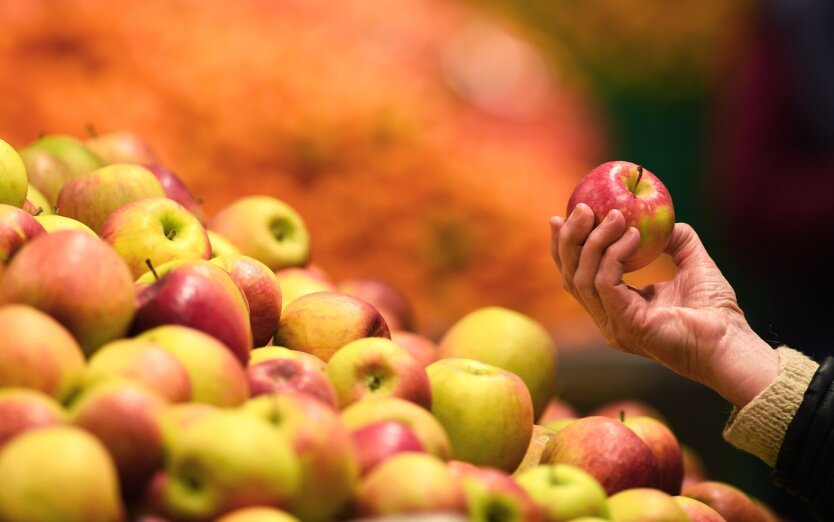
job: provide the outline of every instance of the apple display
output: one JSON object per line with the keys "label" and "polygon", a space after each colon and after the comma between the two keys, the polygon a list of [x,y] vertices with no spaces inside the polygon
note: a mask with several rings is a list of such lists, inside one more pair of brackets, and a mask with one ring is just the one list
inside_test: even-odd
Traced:
{"label": "apple display", "polygon": [[336,287],[328,277],[319,271],[314,270],[310,268],[297,268],[291,267],[278,270],[275,272],[281,286],[283,299],[282,308],[286,309],[288,305],[300,297],[309,294],[319,292],[336,292]]}
{"label": "apple display", "polygon": [[478,466],[460,461],[450,461],[447,465],[452,474],[458,479],[465,493],[469,518],[473,521],[492,522],[545,522],[549,520],[544,510],[531,498],[530,494],[507,473],[494,468]]}
{"label": "apple display", "polygon": [[32,522],[49,521],[74,522],[122,522],[124,515],[116,470],[111,458],[104,446],[92,435],[81,429],[69,426],[54,426],[26,432],[8,442],[0,452],[0,518],[5,522]]}
{"label": "apple display", "polygon": [[402,293],[390,283],[382,279],[373,277],[359,277],[343,280],[338,285],[338,291],[342,293],[356,297],[367,302],[379,310],[391,330],[412,330],[414,326],[414,314],[410,303]]}
{"label": "apple display", "polygon": [[674,500],[688,516],[691,522],[727,522],[725,518],[712,508],[700,501],[688,497],[680,496],[674,496]]}
{"label": "apple display", "polygon": [[362,479],[356,492],[356,514],[365,517],[382,517],[387,515],[441,512],[466,512],[466,498],[459,481],[447,467],[443,461],[427,453],[401,453],[387,459],[372,470]]}
{"label": "apple display", "polygon": [[57,202],[58,195],[61,189],[73,176],[68,167],[52,154],[45,150],[34,148],[26,148],[19,152],[20,156],[24,163],[29,184],[35,187],[41,192],[48,202],[50,207],[54,207]]}
{"label": "apple display", "polygon": [[428,411],[412,402],[397,398],[379,398],[356,402],[342,411],[340,416],[346,427],[352,431],[358,430],[376,422],[385,421],[395,421],[403,424],[413,431],[427,452],[444,460],[452,459],[452,451],[450,442],[445,430],[438,420]]}
{"label": "apple display", "polygon": [[202,224],[206,225],[207,219],[201,201],[192,194],[180,178],[171,170],[158,164],[149,162],[142,162],[145,166],[157,179],[161,185],[166,196],[175,201],[181,205],[199,220]]}
{"label": "apple display", "polygon": [[89,360],[84,375],[84,387],[88,388],[101,381],[116,377],[125,378],[139,382],[172,403],[189,401],[192,394],[190,377],[184,366],[171,354],[159,345],[144,339],[120,339],[102,346]]}
{"label": "apple display", "polygon": [[27,431],[65,423],[66,419],[66,414],[62,407],[53,397],[32,389],[12,387],[2,387],[0,391],[0,452],[5,444],[15,437]]}
{"label": "apple display", "polygon": [[177,325],[167,325],[158,327],[144,332],[137,337],[151,342],[160,346],[176,358],[185,369],[190,379],[192,392],[191,401],[211,404],[222,407],[232,407],[242,404],[249,396],[246,374],[240,363],[223,343],[211,336],[195,329]]}
{"label": "apple display", "polygon": [[728,522],[767,522],[766,516],[748,495],[734,486],[720,481],[704,481],[685,487],[682,492],[682,496],[692,498],[706,504],[719,513]]}
{"label": "apple display", "polygon": [[261,347],[266,346],[273,337],[278,327],[282,306],[282,299],[281,288],[275,273],[262,263],[253,258],[239,254],[216,257],[210,261],[228,272],[243,292],[246,298],[249,308],[249,317],[254,346]]}
{"label": "apple display", "polygon": [[623,422],[639,436],[652,451],[657,461],[659,477],[657,488],[671,495],[676,495],[680,494],[684,473],[684,468],[682,451],[676,436],[664,423],[650,417],[639,416],[637,417],[626,417]]}
{"label": "apple display", "polygon": [[134,314],[134,294],[132,277],[127,266],[110,246],[86,233],[78,231],[62,231],[36,237],[17,253],[0,281],[0,303],[18,303],[30,305],[47,313],[67,328],[88,355],[109,341],[125,336]]}
{"label": "apple display", "polygon": [[[157,268],[154,272],[136,282],[151,284],[140,289],[136,297],[136,312],[130,331],[135,334],[161,325],[174,324],[195,328],[215,337],[226,346],[242,365],[246,365],[253,344],[248,305],[245,295],[229,273],[211,262],[203,260],[172,261]],[[160,279],[152,281],[156,276]]]}
{"label": "apple display", "polygon": [[102,167],[98,169],[81,175],[67,182],[60,191],[57,202],[59,214],[81,221],[97,233],[101,233],[104,222],[114,211],[126,204],[140,199],[165,196],[163,189],[151,172],[141,166],[128,164],[116,164]]}
{"label": "apple display", "polygon": [[297,358],[273,358],[254,364],[250,363],[246,369],[251,397],[267,394],[287,394],[298,393],[312,397],[322,402],[335,410],[340,409],[335,389],[322,370],[317,367]]}
{"label": "apple display", "polygon": [[371,423],[352,432],[352,437],[358,458],[360,473],[363,475],[383,461],[396,454],[406,452],[424,452],[425,448],[413,431],[404,424],[396,421],[381,421]]}
{"label": "apple display", "polygon": [[0,139],[0,204],[10,205],[17,208],[22,208],[26,197],[29,183],[26,168],[22,159],[16,150],[8,143]]}
{"label": "apple display", "polygon": [[438,352],[436,344],[426,336],[419,334],[402,330],[393,330],[390,332],[392,341],[403,347],[425,367],[437,360],[438,356]]}
{"label": "apple display", "polygon": [[274,270],[289,267],[306,265],[310,256],[310,237],[304,220],[294,209],[284,202],[272,197],[264,196],[249,196],[237,200],[221,210],[210,220],[208,228],[219,233],[239,249],[241,253],[259,260]]}
{"label": "apple display", "polygon": [[632,272],[647,265],[664,251],[671,237],[675,221],[675,214],[671,196],[665,186],[653,173],[639,165],[624,161],[614,161],[604,163],[591,170],[577,185],[569,198],[566,215],[570,215],[578,204],[583,203],[593,211],[595,225],[600,224],[612,209],[617,209],[624,215],[626,227],[635,227],[640,233],[640,243],[637,249],[625,262],[624,272]]}
{"label": "apple display", "polygon": [[656,487],[659,479],[657,461],[650,448],[630,429],[619,421],[605,417],[591,416],[575,420],[557,432],[550,451],[543,460],[548,463],[562,463],[574,465],[588,472],[598,480],[609,496],[623,490],[635,488]]}
{"label": "apple display", "polygon": [[450,358],[439,360],[426,368],[431,386],[432,400],[431,413],[440,421],[449,437],[455,459],[480,465],[490,466],[509,472],[514,471],[522,460],[531,440],[533,425],[533,407],[529,392],[523,381],[513,373],[473,359]]}
{"label": "apple display", "polygon": [[335,389],[341,408],[368,397],[397,397],[411,401],[430,410],[432,402],[432,395],[428,377],[423,365],[406,350],[389,339],[377,337],[369,337],[350,342],[339,349],[332,355],[327,364],[325,373]]}
{"label": "apple display", "polygon": [[531,468],[516,476],[516,481],[544,511],[548,522],[567,522],[583,516],[598,516],[604,518],[608,517],[607,495],[600,483],[591,475],[580,468],[567,464],[545,464]]}
{"label": "apple display", "polygon": [[319,292],[300,297],[284,308],[274,340],[274,344],[312,354],[327,362],[334,353],[349,342],[366,337],[391,337],[388,328],[379,312],[369,304],[355,298],[335,292]]}
{"label": "apple display", "polygon": [[148,260],[156,267],[174,260],[209,259],[211,251],[206,231],[197,219],[183,207],[174,201],[163,197],[134,201],[120,207],[108,217],[102,226],[100,235],[104,241],[112,245],[129,266],[134,277],[137,278],[149,271]]}
{"label": "apple display", "polygon": [[18,207],[0,203],[0,264],[8,264],[17,251],[30,240],[46,233],[42,225],[30,214]]}
{"label": "apple display", "polygon": [[484,307],[469,313],[453,324],[440,341],[438,358],[453,357],[475,359],[518,375],[527,386],[533,401],[536,416],[540,415],[547,403],[555,395],[557,352],[550,335],[542,325],[524,314],[502,307]]}
{"label": "apple display", "polygon": [[296,494],[290,497],[286,510],[306,522],[323,522],[332,520],[345,511],[358,482],[359,465],[350,432],[342,423],[337,412],[315,399],[302,395],[265,395],[250,400],[243,407],[244,411],[258,416],[273,425],[279,433],[289,441],[300,464],[300,484]]}
{"label": "apple display", "polygon": [[651,488],[634,488],[619,492],[608,499],[608,506],[610,518],[613,522],[690,522],[689,517],[673,497],[662,491]]}

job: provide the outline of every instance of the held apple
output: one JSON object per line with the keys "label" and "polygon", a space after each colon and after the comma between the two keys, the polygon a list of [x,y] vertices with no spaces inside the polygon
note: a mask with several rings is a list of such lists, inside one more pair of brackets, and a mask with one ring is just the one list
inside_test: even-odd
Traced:
{"label": "held apple", "polygon": [[0,451],[7,442],[26,431],[65,423],[66,414],[62,407],[54,398],[35,390],[24,388],[6,387],[0,389]]}
{"label": "held apple", "polygon": [[595,224],[601,223],[612,209],[619,209],[625,217],[626,227],[636,227],[640,232],[640,246],[625,262],[625,272],[632,272],[647,265],[662,253],[670,240],[675,221],[675,215],[671,197],[665,186],[653,173],[639,165],[624,161],[613,161],[602,164],[593,169],[578,183],[569,199],[566,215],[570,215],[579,202],[585,204],[593,211]]}
{"label": "held apple", "polygon": [[6,142],[0,139],[0,204],[10,205],[21,209],[25,201],[29,183],[26,168],[23,161],[20,156],[13,147]]}
{"label": "held apple", "polygon": [[580,468],[566,464],[546,464],[533,467],[515,477],[517,482],[547,514],[547,522],[565,522],[584,516],[597,516],[605,518],[608,514],[607,496],[603,488],[595,478]]}

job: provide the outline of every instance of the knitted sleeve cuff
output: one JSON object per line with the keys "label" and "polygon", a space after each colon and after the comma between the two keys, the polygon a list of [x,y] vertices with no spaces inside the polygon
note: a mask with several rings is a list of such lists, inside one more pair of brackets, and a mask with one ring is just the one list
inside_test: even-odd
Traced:
{"label": "knitted sleeve cuff", "polygon": [[803,400],[803,396],[817,369],[819,364],[797,351],[783,346],[776,349],[780,359],[779,372],[775,380],[742,409],[734,409],[723,433],[724,438],[734,446],[758,457],[771,467],[775,465],[786,430]]}

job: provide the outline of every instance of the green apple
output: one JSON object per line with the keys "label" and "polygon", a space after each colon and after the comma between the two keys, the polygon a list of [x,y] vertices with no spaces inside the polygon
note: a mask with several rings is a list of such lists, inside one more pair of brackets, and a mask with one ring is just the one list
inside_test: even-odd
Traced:
{"label": "green apple", "polygon": [[84,353],[75,338],[59,323],[44,313],[30,306],[14,305],[0,306],[0,356],[0,387],[23,387],[38,390],[59,400],[63,400],[69,396],[80,382],[85,366]]}
{"label": "green apple", "polygon": [[420,362],[409,354],[407,350],[388,339],[376,337],[369,337],[350,342],[335,352],[328,362],[325,373],[334,387],[341,408],[368,397],[399,397],[413,402],[428,409],[432,404],[431,389],[426,371]]}
{"label": "green apple", "polygon": [[207,230],[207,235],[210,243],[211,251],[211,259],[221,256],[226,255],[240,254],[240,251],[230,242],[218,233],[212,230]]}
{"label": "green apple", "polygon": [[286,509],[304,521],[321,522],[333,520],[343,512],[352,496],[359,479],[359,464],[350,433],[333,409],[316,399],[302,395],[275,395],[261,395],[247,402],[242,409],[268,421],[290,441],[301,466],[301,483],[296,495],[292,496]]}
{"label": "green apple", "polygon": [[101,381],[116,377],[126,378],[140,383],[157,393],[170,402],[182,402],[190,400],[192,394],[190,378],[185,368],[173,355],[157,344],[145,339],[120,339],[103,345],[89,360],[84,376],[84,388],[89,388]]}
{"label": "green apple", "polygon": [[89,234],[94,237],[98,238],[98,235],[86,225],[77,220],[65,216],[55,215],[49,215],[39,214],[33,218],[40,223],[47,233],[50,233],[62,230],[75,230],[82,231]]}
{"label": "green apple", "polygon": [[512,474],[518,475],[528,470],[541,464],[543,456],[547,455],[551,448],[554,439],[557,431],[548,427],[537,424],[534,424],[530,442],[522,460],[516,469]]}
{"label": "green apple", "polygon": [[473,359],[450,358],[439,360],[426,368],[430,380],[432,397],[432,413],[444,427],[450,439],[455,459],[479,465],[491,466],[509,472],[514,471],[523,459],[531,439],[533,428],[533,408],[529,392],[523,381],[513,373]]}
{"label": "green apple", "polygon": [[11,205],[18,208],[22,208],[26,198],[29,183],[25,166],[23,161],[20,156],[13,147],[3,140],[0,140],[0,203]]}
{"label": "green apple", "polygon": [[107,342],[125,336],[133,318],[135,298],[132,275],[124,262],[110,246],[86,233],[78,231],[60,231],[36,237],[17,253],[0,281],[0,302],[26,304],[44,311],[66,327],[88,355]]}
{"label": "green apple", "polygon": [[466,498],[460,483],[443,461],[429,454],[405,452],[397,454],[383,461],[364,476],[357,490],[355,499],[357,516],[366,517],[380,517],[390,515],[439,512],[466,513]]}
{"label": "green apple", "polygon": [[100,233],[105,220],[116,210],[126,204],[140,199],[157,197],[161,198],[166,197],[162,187],[153,174],[143,166],[128,164],[116,164],[105,166],[76,177],[65,184],[59,194],[57,204],[59,214],[78,220],[87,225],[96,232]]}
{"label": "green apple", "polygon": [[516,480],[546,512],[548,522],[565,522],[584,516],[608,517],[608,509],[606,504],[607,496],[604,489],[595,478],[580,468],[566,464],[544,465],[531,468],[516,476]]}
{"label": "green apple", "polygon": [[527,386],[533,401],[537,418],[555,393],[557,353],[550,335],[542,325],[527,316],[515,311],[500,307],[486,307],[474,311],[461,318],[448,330],[439,343],[439,358],[453,357],[474,359],[509,371],[519,376]]}
{"label": "green apple", "polygon": [[366,302],[337,292],[320,292],[306,295],[295,300],[283,311],[274,340],[274,344],[312,354],[327,362],[334,353],[349,342],[366,337],[379,337],[390,338],[389,330],[380,313]]}
{"label": "green apple", "polygon": [[651,488],[635,488],[622,491],[608,498],[608,506],[610,518],[614,522],[690,522],[690,518],[673,497],[662,491]]}
{"label": "green apple", "polygon": [[152,342],[162,347],[179,361],[185,369],[191,381],[192,393],[191,400],[226,407],[238,406],[248,399],[249,391],[245,372],[238,361],[226,346],[212,336],[192,328],[176,325],[167,325],[158,327],[144,332],[137,337]]}
{"label": "green apple", "polygon": [[301,522],[297,518],[284,511],[271,508],[259,507],[254,507],[250,508],[242,508],[226,514],[217,520],[217,522]]}
{"label": "green apple", "polygon": [[66,420],[66,413],[58,402],[52,397],[36,390],[16,387],[2,387],[0,391],[0,451],[4,445],[15,437],[27,431],[55,425],[63,424]]}
{"label": "green apple", "polygon": [[183,259],[210,259],[210,246],[206,231],[198,219],[175,201],[162,197],[154,197],[134,201],[119,208],[108,217],[101,229],[101,236],[104,241],[112,245],[129,266],[134,277],[137,278],[148,272],[147,260],[157,267],[172,260]]}
{"label": "green apple", "polygon": [[345,425],[353,432],[371,424],[382,421],[393,421],[401,423],[413,431],[427,452],[444,460],[452,458],[451,444],[445,430],[438,420],[427,410],[409,401],[397,397],[370,399],[357,402],[341,411],[341,418]]}
{"label": "green apple", "polygon": [[27,189],[26,201],[30,202],[37,211],[36,215],[54,215],[54,207],[49,202],[40,190],[30,183]]}
{"label": "green apple", "polygon": [[279,269],[275,272],[282,290],[283,301],[282,304],[282,309],[286,309],[290,303],[305,295],[318,292],[336,292],[336,287],[326,274],[319,270],[315,270],[309,267],[305,268],[291,268]]}
{"label": "green apple", "polygon": [[80,141],[72,137],[63,135],[45,135],[37,140],[26,148],[40,150],[50,153],[64,165],[70,173],[71,179],[104,166],[101,160],[88,148]]}
{"label": "green apple", "polygon": [[119,485],[115,467],[107,451],[95,437],[79,428],[67,426],[54,426],[24,433],[10,441],[0,452],[0,520],[7,522],[118,522],[123,520],[123,508],[120,501]]}
{"label": "green apple", "polygon": [[223,236],[239,249],[241,253],[259,260],[274,270],[286,267],[306,265],[310,256],[310,237],[304,220],[291,206],[275,198],[266,196],[249,196],[237,200],[219,211],[209,223],[208,228]]}
{"label": "green apple", "polygon": [[24,163],[30,184],[40,190],[52,208],[56,205],[58,196],[61,189],[73,176],[69,168],[56,157],[46,150],[34,148],[26,148],[19,151],[20,156]]}
{"label": "green apple", "polygon": [[249,413],[233,410],[220,410],[196,421],[167,448],[165,468],[167,479],[161,493],[166,512],[177,520],[210,520],[238,508],[253,506],[284,508],[298,493],[301,483],[301,467],[290,440],[267,422]]}

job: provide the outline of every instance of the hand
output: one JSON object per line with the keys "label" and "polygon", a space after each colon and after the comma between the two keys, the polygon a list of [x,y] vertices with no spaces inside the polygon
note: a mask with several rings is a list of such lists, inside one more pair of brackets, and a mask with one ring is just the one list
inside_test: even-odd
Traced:
{"label": "hand", "polygon": [[752,331],[737,303],[734,291],[707,253],[694,230],[687,224],[676,223],[667,251],[678,268],[673,279],[636,290],[623,282],[623,260],[636,249],[639,243],[639,232],[634,228],[627,228],[622,214],[615,210],[595,229],[592,210],[580,203],[566,221],[559,217],[552,218],[552,257],[561,271],[563,286],[591,315],[607,342],[614,348],[650,358],[686,377],[708,386],[738,406],[743,406],[775,379],[779,363],[777,353]]}

